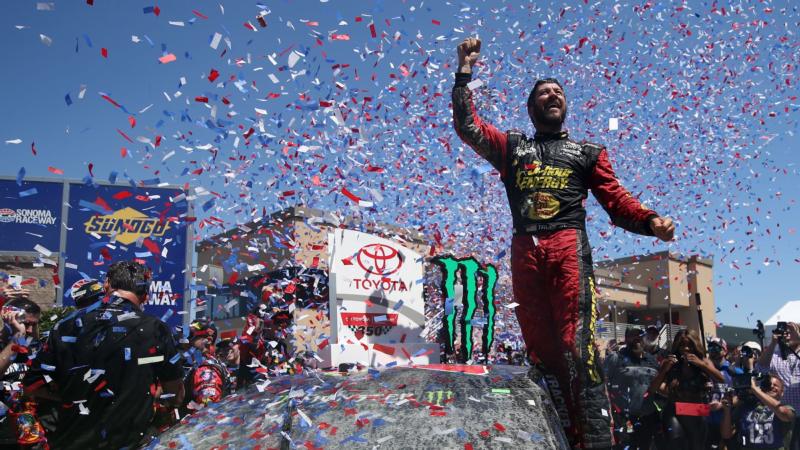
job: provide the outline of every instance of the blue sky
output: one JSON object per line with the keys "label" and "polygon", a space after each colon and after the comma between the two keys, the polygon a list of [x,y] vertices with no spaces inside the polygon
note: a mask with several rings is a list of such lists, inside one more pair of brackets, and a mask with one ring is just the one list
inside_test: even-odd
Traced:
{"label": "blue sky", "polygon": [[[641,4],[637,2],[576,2],[566,8],[555,2],[380,2],[305,1],[167,2],[154,15],[152,2],[95,0],[93,6],[80,2],[11,2],[0,19],[0,45],[7,61],[0,75],[4,113],[0,128],[0,147],[5,163],[0,175],[15,176],[23,166],[28,176],[82,178],[91,174],[104,180],[115,170],[135,180],[158,178],[163,182],[200,187],[218,194],[198,195],[195,206],[200,218],[221,217],[229,228],[267,212],[300,203],[417,229],[502,264],[507,262],[509,215],[501,185],[451,130],[449,100],[456,43],[473,32],[484,40],[479,107],[498,128],[532,131],[521,107],[534,78],[552,74],[565,81],[571,111],[567,125],[574,137],[606,144],[623,184],[650,206],[678,220],[678,239],[669,246],[613,229],[595,202],[589,202],[589,227],[595,259],[664,250],[715,257],[715,290],[720,322],[745,326],[770,315],[788,300],[800,299],[800,242],[796,225],[797,179],[798,40],[796,32],[800,14],[790,2],[743,2],[740,10],[716,8],[712,2]],[[611,117],[619,119],[619,130],[608,130]],[[346,191],[363,200],[360,205],[342,193]],[[171,63],[158,62],[165,55],[175,55]],[[201,233],[222,231],[209,225]]]}

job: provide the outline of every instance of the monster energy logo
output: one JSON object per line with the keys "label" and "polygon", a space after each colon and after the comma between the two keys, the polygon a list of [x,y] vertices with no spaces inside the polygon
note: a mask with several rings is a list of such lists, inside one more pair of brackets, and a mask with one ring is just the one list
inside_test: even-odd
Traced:
{"label": "monster energy logo", "polygon": [[448,390],[449,391],[438,390],[440,391],[429,391],[425,392],[426,397],[428,402],[438,406],[443,406],[443,401],[446,402],[453,398],[453,392]]}
{"label": "monster energy logo", "polygon": [[[455,287],[458,274],[461,274],[460,280],[463,287],[462,302],[462,312],[460,320],[461,332],[461,355],[463,360],[472,357],[472,331],[473,321],[477,307],[478,278],[482,278],[482,300],[484,317],[483,324],[482,350],[484,354],[488,354],[494,339],[494,330],[496,310],[494,304],[494,290],[497,279],[497,269],[489,263],[482,267],[474,257],[456,259],[450,256],[433,258],[433,262],[442,268],[442,289],[446,302],[455,302]],[[456,307],[448,308],[446,303],[444,319],[444,326],[447,332],[447,337],[445,345],[448,353],[453,353],[455,334]]]}

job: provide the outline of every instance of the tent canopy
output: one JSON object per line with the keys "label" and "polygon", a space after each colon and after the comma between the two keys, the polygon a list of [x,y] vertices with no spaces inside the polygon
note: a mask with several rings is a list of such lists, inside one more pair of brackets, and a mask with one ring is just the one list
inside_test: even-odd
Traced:
{"label": "tent canopy", "polygon": [[766,321],[764,323],[765,326],[776,326],[778,321],[793,322],[800,322],[800,301],[790,301],[785,304],[774,314]]}

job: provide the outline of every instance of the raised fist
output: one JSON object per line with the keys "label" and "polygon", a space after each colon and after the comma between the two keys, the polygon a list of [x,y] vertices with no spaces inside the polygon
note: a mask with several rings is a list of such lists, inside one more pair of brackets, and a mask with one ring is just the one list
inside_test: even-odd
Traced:
{"label": "raised fist", "polygon": [[474,66],[480,54],[481,42],[478,38],[467,38],[459,44],[457,48],[458,54],[458,72],[463,73],[471,73],[472,66]]}
{"label": "raised fist", "polygon": [[653,232],[655,236],[663,241],[669,241],[673,239],[675,227],[673,222],[671,218],[667,217],[653,217],[650,222],[650,227]]}

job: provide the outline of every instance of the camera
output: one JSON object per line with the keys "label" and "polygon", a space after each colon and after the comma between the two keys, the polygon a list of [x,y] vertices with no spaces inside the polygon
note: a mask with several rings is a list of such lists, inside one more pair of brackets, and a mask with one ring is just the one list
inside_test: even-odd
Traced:
{"label": "camera", "polygon": [[785,335],[788,331],[787,322],[783,321],[778,321],[776,327],[773,332],[775,334]]}
{"label": "camera", "polygon": [[754,350],[751,347],[747,346],[742,346],[740,351],[742,359],[743,358],[749,358],[753,357],[754,353],[753,354]]}
{"label": "camera", "polygon": [[15,318],[18,323],[23,323],[26,317],[26,313],[24,309],[19,308],[12,306],[3,306],[1,311],[3,316],[9,312],[13,314]]}
{"label": "camera", "polygon": [[762,391],[769,391],[771,388],[771,382],[769,374],[757,372],[751,372],[749,373],[737,374],[732,377],[732,387],[740,396],[743,391],[749,391],[751,384],[751,380],[755,380],[756,383]]}

